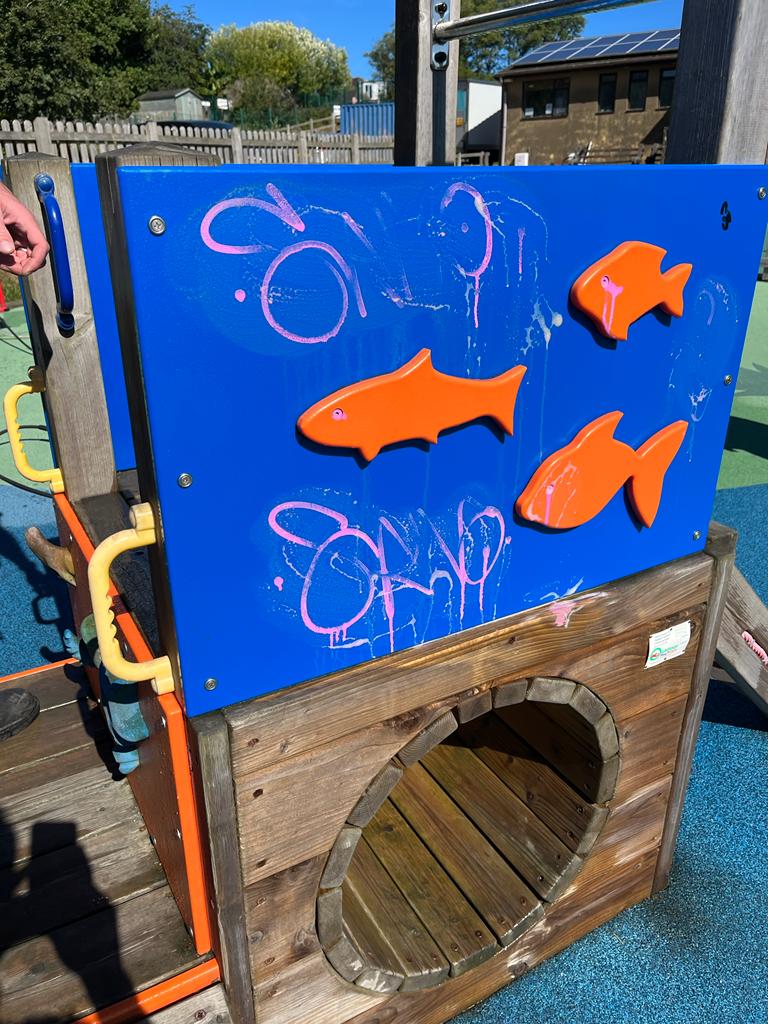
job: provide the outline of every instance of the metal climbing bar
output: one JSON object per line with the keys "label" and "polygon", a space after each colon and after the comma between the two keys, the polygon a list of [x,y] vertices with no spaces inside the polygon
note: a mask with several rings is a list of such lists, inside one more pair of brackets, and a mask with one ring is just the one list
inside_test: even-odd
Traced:
{"label": "metal climbing bar", "polygon": [[587,14],[649,2],[649,0],[530,0],[495,12],[487,12],[442,22],[434,27],[434,40],[438,43],[444,43],[488,31],[516,26],[570,14]]}

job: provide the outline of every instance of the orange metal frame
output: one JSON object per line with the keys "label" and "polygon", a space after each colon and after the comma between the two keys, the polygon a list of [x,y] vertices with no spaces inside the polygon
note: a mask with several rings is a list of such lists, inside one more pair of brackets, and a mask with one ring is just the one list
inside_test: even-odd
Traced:
{"label": "orange metal frame", "polygon": [[[200,825],[200,812],[191,771],[186,717],[175,693],[156,696],[159,706],[166,719],[182,837],[184,858],[190,899],[193,935],[196,951],[202,955],[212,950],[212,936],[209,896],[205,870],[205,858]],[[55,494],[54,500],[74,539],[87,561],[92,557],[94,547],[65,494]],[[125,610],[114,617],[137,661],[146,661],[154,657],[131,614]],[[110,593],[113,598],[119,595],[113,584]]]}
{"label": "orange metal frame", "polygon": [[48,663],[29,669],[23,670],[0,678],[0,684],[3,685],[28,676],[38,674],[43,671],[50,670],[67,665],[76,663],[75,659],[71,658],[67,658],[56,662]]}
{"label": "orange metal frame", "polygon": [[210,960],[181,974],[142,991],[127,999],[78,1019],[77,1024],[129,1024],[174,1004],[216,983],[220,978],[219,966],[215,960]]}

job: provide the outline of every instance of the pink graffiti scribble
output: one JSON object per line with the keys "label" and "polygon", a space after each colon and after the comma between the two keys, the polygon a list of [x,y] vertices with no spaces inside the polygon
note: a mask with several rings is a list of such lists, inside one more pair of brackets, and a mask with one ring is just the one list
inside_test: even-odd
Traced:
{"label": "pink graffiti scribble", "polygon": [[[506,530],[503,516],[499,510],[490,506],[475,514],[467,524],[464,519],[464,508],[465,502],[461,500],[457,513],[457,523],[459,546],[456,558],[437,529],[432,525],[435,535],[459,582],[461,599],[459,619],[463,620],[465,611],[467,586],[477,586],[480,612],[484,612],[484,594],[485,582],[500,556],[504,543]],[[498,543],[492,559],[490,557],[491,547],[487,544],[482,547],[483,568],[480,576],[476,580],[471,577],[467,569],[467,542],[472,543],[470,531],[473,526],[489,519],[498,523],[500,533]]]}
{"label": "pink graffiti scribble", "polygon": [[[283,337],[294,342],[305,344],[324,343],[336,336],[346,320],[349,308],[349,293],[344,278],[350,284],[354,293],[359,314],[364,319],[368,314],[356,274],[336,249],[327,243],[307,240],[303,242],[296,243],[282,250],[272,262],[266,272],[260,290],[262,310],[267,321],[272,328]],[[277,322],[270,308],[270,287],[275,273],[289,257],[306,250],[320,251],[330,257],[344,274],[343,278],[334,265],[328,262],[328,267],[340,286],[342,297],[342,310],[335,324],[328,331],[312,336],[305,336],[292,332]]]}
{"label": "pink graffiti scribble", "polygon": [[465,277],[473,278],[475,290],[474,299],[474,318],[475,328],[479,327],[479,309],[480,279],[487,269],[491,261],[493,250],[493,223],[486,203],[481,194],[472,186],[463,182],[456,182],[449,187],[441,202],[441,209],[444,210],[451,204],[458,192],[462,191],[473,197],[475,208],[483,219],[485,227],[485,253],[479,264],[473,269],[468,269],[457,262],[456,266]]}
{"label": "pink graffiti scribble", "polygon": [[[376,596],[376,580],[380,581],[385,613],[388,621],[391,650],[394,650],[394,631],[395,611],[394,584],[431,596],[434,591],[400,574],[390,572],[387,563],[384,531],[396,539],[402,548],[409,556],[413,554],[389,520],[384,517],[379,518],[378,544],[364,531],[350,526],[347,516],[315,503],[295,501],[280,504],[269,514],[269,524],[278,535],[291,542],[315,550],[315,554],[305,575],[300,599],[300,613],[303,623],[310,631],[328,636],[330,647],[346,640],[349,629],[367,614]],[[346,561],[362,574],[365,582],[358,610],[341,624],[319,625],[312,617],[309,610],[310,592],[318,566],[326,553],[335,545],[347,538],[359,540],[376,557],[376,568],[372,570],[357,557]],[[282,527],[278,520],[281,513],[301,511],[315,512],[330,519],[338,528],[319,544]],[[331,552],[328,563],[333,567],[337,552]]]}
{"label": "pink graffiti scribble", "polygon": [[282,591],[284,584],[284,578],[280,576],[276,576],[273,582],[278,591]]}
{"label": "pink graffiti scribble", "polygon": [[568,628],[571,616],[578,607],[578,603],[573,600],[565,600],[553,603],[549,608],[554,618],[554,624],[556,628]]}
{"label": "pink graffiti scribble", "polygon": [[274,216],[293,229],[300,232],[305,231],[305,225],[301,217],[286,199],[277,187],[270,183],[264,189],[274,201],[273,203],[253,197],[240,197],[222,201],[214,205],[203,218],[200,229],[201,238],[206,246],[216,252],[235,255],[244,255],[262,251],[263,246],[258,243],[243,245],[232,245],[219,242],[213,239],[211,231],[214,220],[225,210],[247,207],[254,207]]}
{"label": "pink graffiti scribble", "polygon": [[523,264],[524,242],[526,234],[526,228],[518,228],[519,249],[518,258],[518,263],[519,275],[522,276],[523,270]]}
{"label": "pink graffiti scribble", "polygon": [[[405,589],[430,597],[434,597],[433,585],[425,586],[405,574],[417,568],[420,557],[420,549],[409,542],[403,528],[384,515],[379,517],[375,540],[369,533],[350,525],[348,517],[332,509],[312,502],[290,501],[276,506],[268,516],[269,525],[277,535],[290,543],[312,550],[313,554],[306,572],[300,572],[293,563],[289,563],[303,580],[299,604],[299,613],[304,626],[313,633],[327,636],[331,648],[342,642],[348,646],[355,646],[364,641],[354,639],[347,643],[349,632],[370,610],[376,597],[381,597],[391,651],[395,650],[396,614],[396,592]],[[487,507],[465,522],[464,501],[457,510],[458,548],[454,553],[432,524],[430,525],[461,587],[461,618],[464,614],[467,587],[478,587],[480,611],[483,610],[485,584],[499,557],[505,541],[504,519],[498,509]],[[358,590],[353,613],[347,612],[342,622],[320,623],[311,610],[313,587],[319,587],[321,599],[324,592],[337,593],[339,577],[355,581]],[[281,524],[281,517],[304,512],[319,516],[333,524],[324,540],[315,540]],[[471,531],[476,525],[487,531],[492,523],[498,524],[500,531],[499,542],[493,554],[489,542],[482,546],[482,570],[477,578],[472,577],[467,566],[468,556],[475,544]],[[407,572],[395,572],[391,567],[387,548],[393,541],[408,560]],[[360,542],[364,555],[370,553],[372,563],[368,564],[359,556],[344,554],[340,546],[348,540]],[[325,572],[332,571],[331,582],[324,587],[317,574],[321,564]],[[450,579],[447,573],[438,571],[431,574],[430,584],[442,576]]]}
{"label": "pink graffiti scribble", "polygon": [[750,649],[764,665],[768,667],[768,654],[764,649],[747,630],[742,633],[742,638]]}
{"label": "pink graffiti scribble", "polygon": [[237,289],[234,294],[236,301],[240,303],[244,302],[246,298],[246,292],[242,289]]}
{"label": "pink graffiti scribble", "polygon": [[607,333],[610,333],[615,316],[616,303],[617,298],[623,293],[624,287],[616,284],[606,275],[601,280],[601,284],[606,295],[602,316],[603,325]]}

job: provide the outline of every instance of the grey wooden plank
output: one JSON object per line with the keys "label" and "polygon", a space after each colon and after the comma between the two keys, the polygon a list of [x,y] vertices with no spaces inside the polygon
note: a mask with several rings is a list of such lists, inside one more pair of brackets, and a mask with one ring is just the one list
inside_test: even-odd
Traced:
{"label": "grey wooden plank", "polygon": [[37,697],[41,712],[77,702],[87,701],[90,696],[87,680],[81,666],[73,664],[51,666],[42,666],[38,672],[25,675],[2,684],[4,686],[23,689]]}
{"label": "grey wooden plank", "polygon": [[[42,820],[34,824],[29,860],[0,869],[0,893],[7,898],[0,919],[0,948],[7,948],[35,935],[42,934],[90,915],[106,904],[113,906],[167,884],[160,863],[138,813],[104,831],[98,832],[76,842],[74,822]],[[50,851],[39,855],[39,849]]]}
{"label": "grey wooden plank", "polygon": [[768,51],[768,22],[764,0],[685,0],[674,98],[666,157],[666,163],[765,163],[768,158],[768,66],[765,56]]}
{"label": "grey wooden plank", "polygon": [[737,568],[733,568],[717,644],[717,663],[724,667],[730,677],[742,693],[755,703],[764,713],[768,714],[768,661],[765,656],[768,646],[768,610]]}
{"label": "grey wooden plank", "polygon": [[102,715],[93,702],[85,700],[77,700],[43,711],[25,730],[0,744],[0,775],[17,771],[43,760],[62,755],[81,746],[92,744],[106,735],[106,727]]}
{"label": "grey wooden plank", "polygon": [[608,810],[591,804],[559,775],[544,759],[525,743],[497,717],[493,716],[473,725],[461,734],[473,750],[512,791],[575,853],[581,854],[591,849],[608,816]]}
{"label": "grey wooden plank", "polygon": [[218,927],[218,939],[224,986],[228,996],[233,1024],[255,1024],[255,1007],[253,998],[245,907],[239,849],[239,835],[232,777],[229,737],[227,725],[220,712],[190,720],[193,754],[198,767],[199,781],[203,794]]}
{"label": "grey wooden plank", "polygon": [[391,802],[387,800],[366,830],[366,838],[377,857],[433,938],[450,965],[452,976],[457,976],[490,958],[499,948],[493,935],[444,870]]}
{"label": "grey wooden plank", "polygon": [[390,761],[375,777],[349,815],[347,820],[348,824],[363,827],[368,823],[394,787],[402,779],[403,769]]}
{"label": "grey wooden plank", "polygon": [[320,889],[331,889],[341,885],[362,833],[359,827],[347,826],[342,829],[329,854],[320,882]]}
{"label": "grey wooden plank", "polygon": [[424,766],[467,816],[485,835],[533,891],[542,899],[553,900],[565,889],[582,865],[582,859],[572,852],[472,751],[462,746],[442,746],[433,749],[424,761]]}
{"label": "grey wooden plank", "polygon": [[218,984],[145,1018],[146,1024],[234,1024],[229,1012],[223,986]]}
{"label": "grey wooden plank", "polygon": [[163,887],[132,899],[113,908],[107,907],[89,917],[27,941],[7,951],[3,958],[2,983],[3,1024],[27,1024],[31,1020],[50,1020],[53,1009],[56,1020],[64,1022],[93,1010],[131,997],[134,993],[175,975],[201,961],[194,951],[169,888]]}
{"label": "grey wooden plank", "polygon": [[22,285],[30,321],[30,334],[36,363],[44,370],[46,386],[44,396],[54,446],[68,496],[72,501],[88,495],[107,493],[117,488],[110,427],[102,376],[100,359],[71,174],[67,160],[44,153],[28,153],[8,158],[4,161],[6,180],[15,194],[32,212],[42,227],[41,208],[35,192],[34,177],[42,172],[52,175],[65,229],[73,283],[75,328],[71,335],[63,335],[56,322],[56,300],[51,265],[25,279]]}
{"label": "grey wooden plank", "polygon": [[397,982],[396,987],[406,992],[435,986],[448,976],[449,966],[438,947],[366,842],[358,846],[343,887],[343,919],[366,963],[366,968],[355,981],[358,986],[378,991],[379,972]]}
{"label": "grey wooden plank", "polygon": [[698,649],[691,688],[685,710],[663,836],[659,852],[653,886],[654,893],[666,887],[668,883],[698,735],[719,633],[735,559],[736,532],[713,521],[710,525],[706,550],[714,560],[714,574],[709,601]]}
{"label": "grey wooden plank", "polygon": [[496,936],[502,945],[508,945],[524,931],[543,916],[543,906],[535,894],[420,764],[407,771],[401,785],[393,792],[392,801]]}
{"label": "grey wooden plank", "polygon": [[413,764],[422,758],[432,749],[453,733],[456,729],[458,724],[455,717],[452,713],[447,713],[438,718],[399,751],[398,758],[403,765],[408,766]]}

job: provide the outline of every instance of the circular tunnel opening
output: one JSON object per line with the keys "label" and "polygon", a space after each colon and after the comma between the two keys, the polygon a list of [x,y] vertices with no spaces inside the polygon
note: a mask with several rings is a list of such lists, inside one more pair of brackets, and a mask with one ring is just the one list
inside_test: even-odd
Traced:
{"label": "circular tunnel opening", "polygon": [[442,714],[412,740],[376,776],[358,801],[328,858],[317,900],[317,931],[327,959],[341,978],[371,992],[415,991],[439,985],[489,959],[534,925],[577,876],[603,828],[618,776],[620,744],[611,712],[588,687],[570,680],[537,678],[511,681],[481,693]]}

